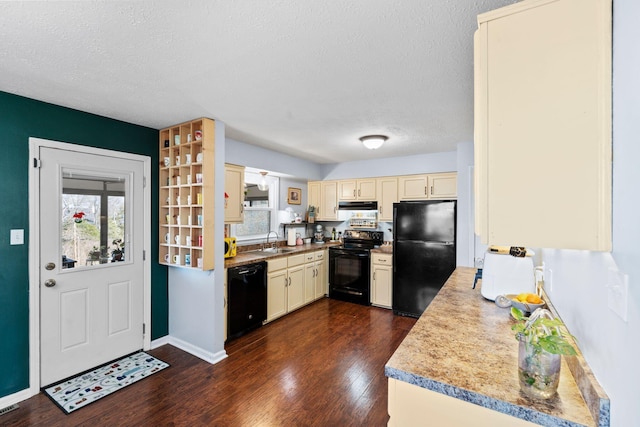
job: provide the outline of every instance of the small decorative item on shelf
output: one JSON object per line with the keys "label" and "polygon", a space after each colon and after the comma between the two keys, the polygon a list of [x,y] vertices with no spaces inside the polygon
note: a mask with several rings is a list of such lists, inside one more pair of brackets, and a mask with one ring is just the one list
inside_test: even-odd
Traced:
{"label": "small decorative item on shelf", "polygon": [[193,133],[195,134],[195,139],[196,141],[200,141],[202,138],[202,132],[201,130],[197,130]]}
{"label": "small decorative item on shelf", "polygon": [[519,322],[512,326],[512,330],[516,331],[516,338],[519,342],[518,365],[519,381],[522,392],[529,397],[540,399],[549,399],[556,394],[560,376],[561,355],[576,355],[576,350],[569,341],[570,334],[565,331],[563,323],[558,319],[554,318],[549,310],[540,308],[534,311],[530,317],[525,317],[522,311],[512,306],[511,315]]}
{"label": "small decorative item on shelf", "polygon": [[224,205],[225,209],[227,208],[229,196],[227,192],[225,192],[224,195]]}

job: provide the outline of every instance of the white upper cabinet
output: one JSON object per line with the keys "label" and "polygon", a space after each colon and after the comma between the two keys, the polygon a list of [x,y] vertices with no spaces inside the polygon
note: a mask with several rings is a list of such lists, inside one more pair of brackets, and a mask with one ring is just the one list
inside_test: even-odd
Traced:
{"label": "white upper cabinet", "polygon": [[479,28],[475,36],[475,116],[476,230],[486,244],[593,250],[611,250],[611,35],[612,21],[610,0],[525,0],[478,17]]}

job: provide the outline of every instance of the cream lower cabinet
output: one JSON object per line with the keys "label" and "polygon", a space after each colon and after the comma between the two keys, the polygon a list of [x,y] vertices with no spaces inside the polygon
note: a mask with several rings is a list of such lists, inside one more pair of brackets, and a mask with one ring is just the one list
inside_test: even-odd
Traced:
{"label": "cream lower cabinet", "polygon": [[305,255],[305,293],[304,302],[309,303],[324,296],[326,292],[325,255],[325,251],[323,250],[303,254]]}
{"label": "cream lower cabinet", "polygon": [[268,266],[267,275],[267,322],[271,321],[288,313],[304,305],[305,293],[305,275],[304,254],[299,254],[267,261]]}
{"label": "cream lower cabinet", "polygon": [[573,0],[539,1],[525,0],[478,16],[479,27],[475,35],[475,93],[474,120],[476,232],[485,244],[606,251],[611,249],[611,191],[612,187],[611,100],[611,69],[612,5],[610,0]]}
{"label": "cream lower cabinet", "polygon": [[315,285],[315,298],[318,299],[323,297],[328,294],[328,263],[327,258],[328,254],[327,250],[315,251],[315,263],[317,271]]}
{"label": "cream lower cabinet", "polygon": [[392,280],[393,276],[392,271],[392,254],[371,253],[371,281],[371,301],[372,305],[388,308],[392,308]]}
{"label": "cream lower cabinet", "polygon": [[388,378],[388,412],[390,417],[387,427],[420,427],[443,426],[461,426],[472,425],[476,427],[532,427],[538,425],[527,421],[449,396],[392,378]]}

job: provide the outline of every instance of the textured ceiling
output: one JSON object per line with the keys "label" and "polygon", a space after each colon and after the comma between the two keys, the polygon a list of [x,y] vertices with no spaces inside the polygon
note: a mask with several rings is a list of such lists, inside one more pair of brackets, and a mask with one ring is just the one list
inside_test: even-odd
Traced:
{"label": "textured ceiling", "polygon": [[[0,2],[0,90],[158,129],[203,115],[224,121],[230,138],[280,151],[321,163],[401,156],[454,150],[459,142],[473,141],[473,33],[477,26],[475,15],[512,3],[516,0],[316,0],[312,1],[256,0],[200,1],[86,1],[70,2],[48,1]],[[358,141],[359,136],[376,133],[388,135],[390,140],[378,151],[365,150]]]}

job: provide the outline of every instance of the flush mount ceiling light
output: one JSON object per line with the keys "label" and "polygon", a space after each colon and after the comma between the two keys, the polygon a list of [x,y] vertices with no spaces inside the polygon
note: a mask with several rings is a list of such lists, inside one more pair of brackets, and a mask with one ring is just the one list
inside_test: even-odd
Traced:
{"label": "flush mount ceiling light", "polygon": [[263,176],[262,177],[260,182],[257,186],[260,191],[266,191],[269,189],[269,185],[266,181],[265,175],[266,176],[268,172],[265,172],[263,171],[259,173]]}
{"label": "flush mount ceiling light", "polygon": [[374,150],[380,148],[383,144],[389,137],[382,135],[370,135],[359,138],[363,145],[368,149]]}

